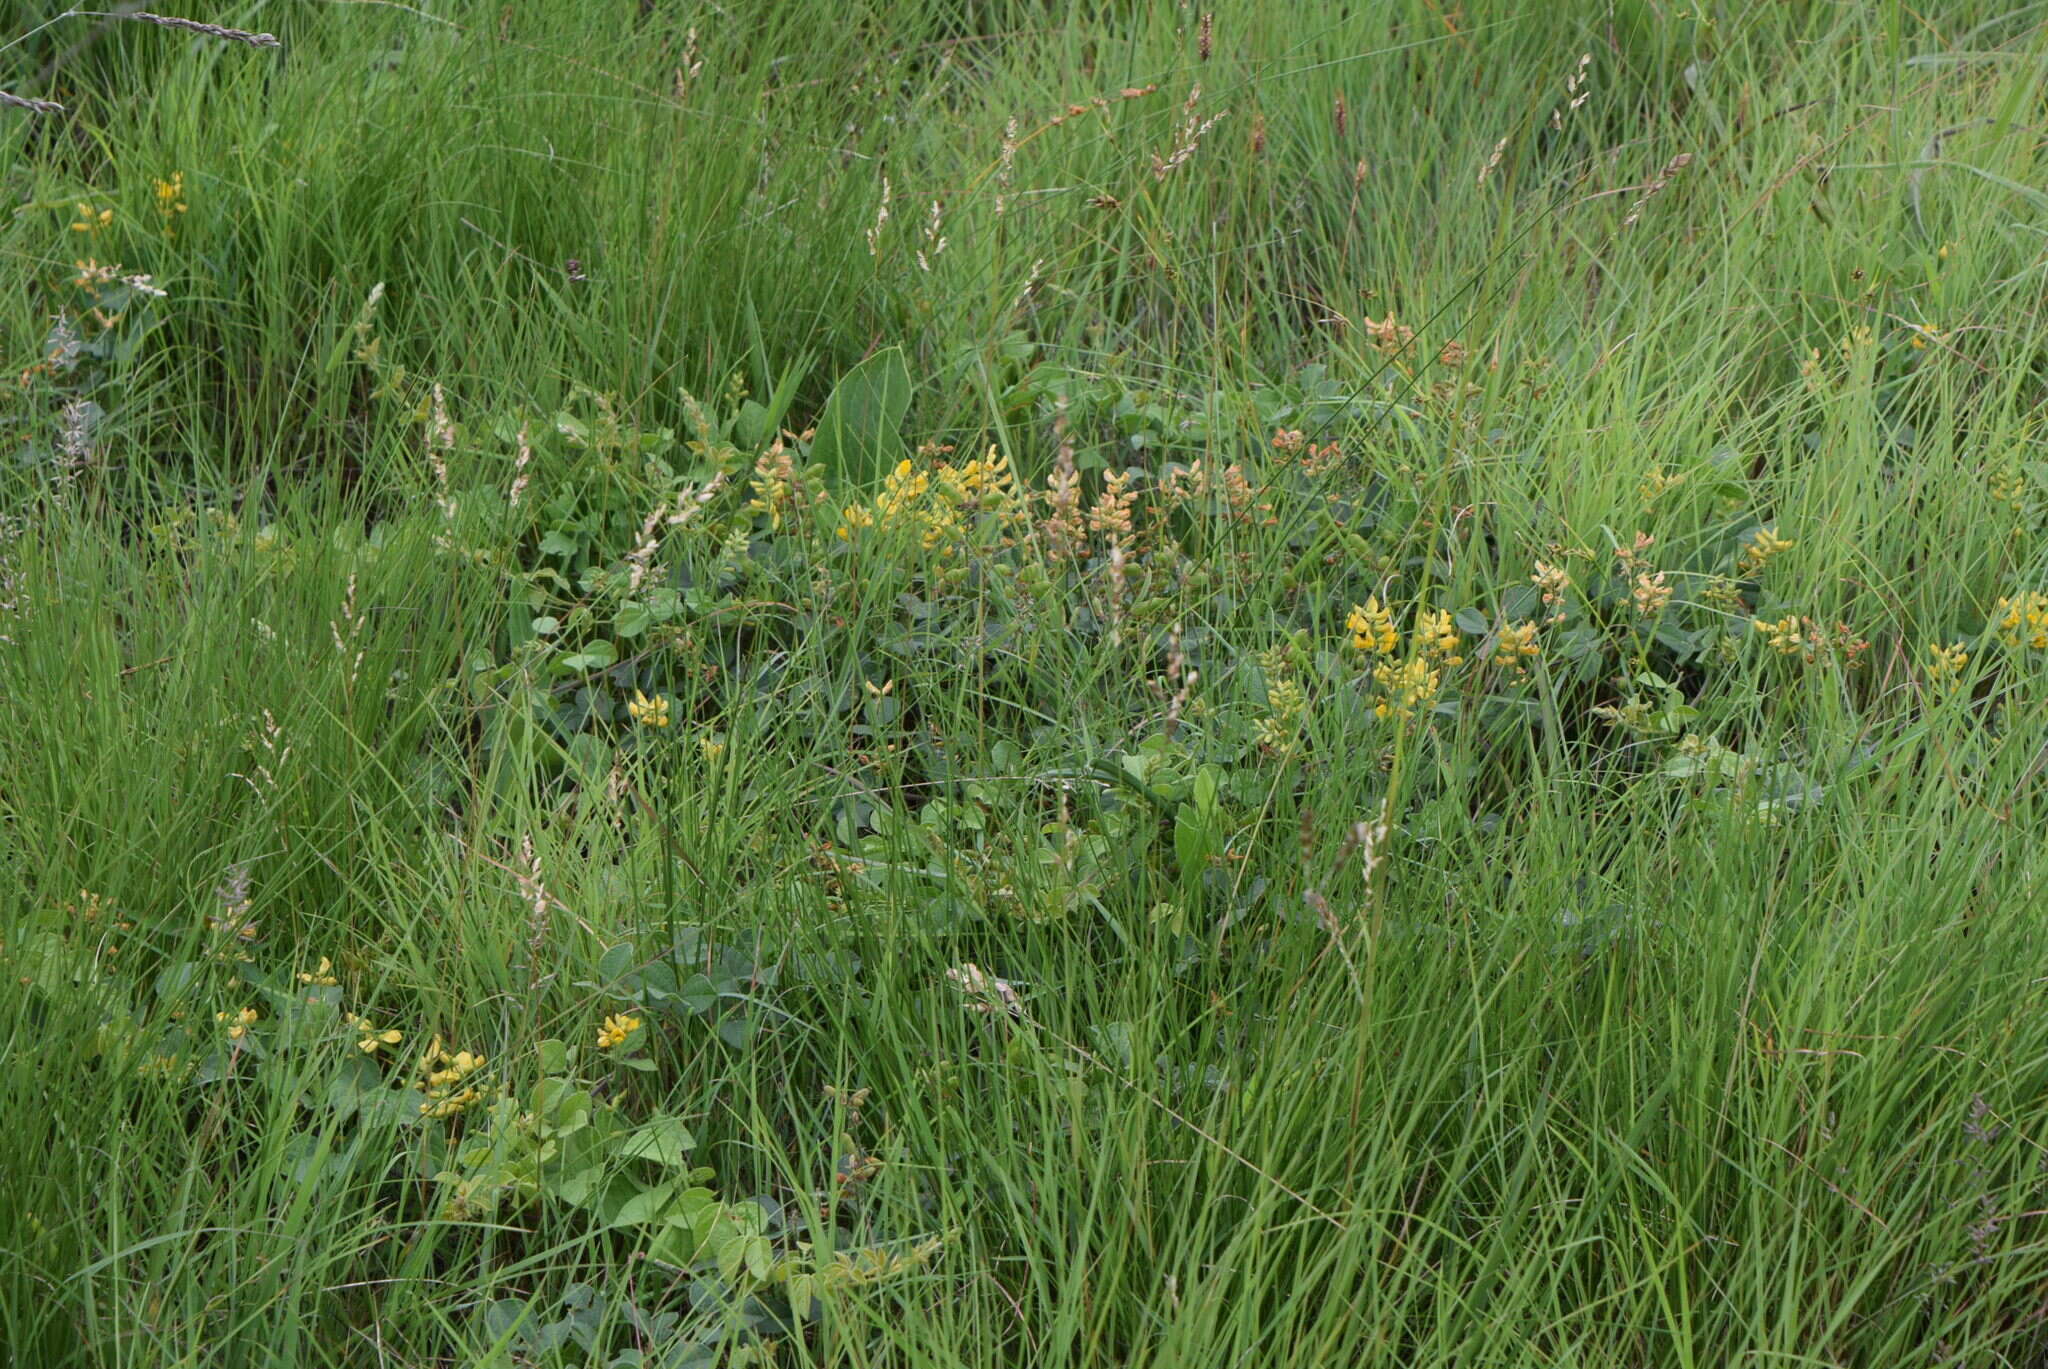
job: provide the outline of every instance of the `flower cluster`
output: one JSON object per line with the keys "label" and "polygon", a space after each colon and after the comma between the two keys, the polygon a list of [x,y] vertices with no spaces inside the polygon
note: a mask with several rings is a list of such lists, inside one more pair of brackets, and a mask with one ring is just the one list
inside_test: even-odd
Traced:
{"label": "flower cluster", "polygon": [[992,514],[1007,522],[1020,519],[1023,511],[1014,476],[1005,457],[992,445],[984,456],[959,465],[941,461],[925,470],[906,457],[885,478],[883,490],[868,504],[849,505],[842,510],[839,537],[849,540],[868,528],[884,531],[906,530],[915,535],[924,550],[946,556],[965,537],[977,515]]}
{"label": "flower cluster", "polygon": [[1529,662],[1541,653],[1537,623],[1525,622],[1503,625],[1496,639],[1493,663],[1501,668],[1514,670],[1519,674],[1526,674]]}
{"label": "flower cluster", "polygon": [[239,1041],[246,1037],[249,1028],[259,1020],[260,1015],[254,1007],[245,1006],[235,1013],[219,1012],[215,1013],[215,1022],[227,1024],[227,1036],[232,1040]]}
{"label": "flower cluster", "polygon": [[1773,528],[1759,528],[1743,546],[1737,561],[1737,571],[1744,579],[1755,579],[1772,559],[1796,545],[1793,541],[1779,537]]}
{"label": "flower cluster", "polygon": [[1442,672],[1421,655],[1414,655],[1397,664],[1390,659],[1374,667],[1373,680],[1380,693],[1374,711],[1379,718],[1395,717],[1407,719],[1432,705],[1441,689]]}
{"label": "flower cluster", "polygon": [[1266,714],[1257,725],[1255,735],[1260,745],[1276,753],[1288,751],[1299,737],[1308,709],[1307,692],[1297,676],[1298,658],[1305,652],[1305,642],[1289,641],[1259,655],[1257,659],[1266,682]]}
{"label": "flower cluster", "polygon": [[1837,657],[1845,668],[1856,669],[1871,646],[1868,640],[1858,636],[1844,623],[1837,622],[1830,632],[1811,618],[1790,614],[1776,620],[1752,619],[1752,628],[1776,653],[1801,659],[1810,666],[1825,656]]}
{"label": "flower cluster", "polygon": [[446,1118],[460,1113],[480,1101],[483,1095],[479,1088],[468,1081],[485,1067],[485,1057],[465,1050],[451,1053],[445,1049],[441,1038],[437,1035],[420,1058],[419,1065],[420,1079],[414,1087],[426,1096],[419,1108],[421,1115],[431,1118]]}
{"label": "flower cluster", "polygon": [[636,688],[632,701],[628,702],[627,709],[630,718],[639,725],[656,728],[665,728],[670,725],[670,705],[667,696],[658,695],[651,698]]}
{"label": "flower cluster", "polygon": [[1391,613],[1376,597],[1369,597],[1364,606],[1354,605],[1347,618],[1346,627],[1352,636],[1352,649],[1369,654],[1392,655],[1398,650],[1399,638]]}
{"label": "flower cluster", "polygon": [[624,1043],[642,1024],[642,1020],[637,1016],[629,1014],[606,1015],[597,1034],[597,1045],[600,1050],[610,1050]]}
{"label": "flower cluster", "polygon": [[1462,639],[1449,612],[1417,607],[1410,634],[1408,655],[1402,657],[1402,639],[1391,608],[1376,597],[1369,597],[1365,604],[1352,607],[1345,624],[1352,649],[1376,658],[1371,675],[1376,693],[1374,708],[1376,717],[1409,719],[1431,707],[1442,690],[1444,669],[1464,664]]}
{"label": "flower cluster", "polygon": [[385,1047],[394,1047],[402,1043],[403,1034],[395,1029],[380,1029],[368,1018],[349,1013],[344,1015],[344,1022],[358,1034],[357,1049],[366,1055],[374,1055]]}
{"label": "flower cluster", "polygon": [[1971,658],[1963,643],[1956,642],[1946,646],[1936,642],[1928,644],[1927,653],[1927,673],[1930,683],[1941,688],[1953,687],[1959,680],[1963,670]]}
{"label": "flower cluster", "polygon": [[2029,591],[2012,598],[2000,598],[1993,606],[1993,626],[2001,642],[2010,649],[2048,650],[2048,595],[2038,591]]}
{"label": "flower cluster", "polygon": [[162,223],[162,230],[166,238],[174,237],[179,218],[187,212],[189,207],[185,199],[183,173],[174,170],[168,180],[157,180],[154,184],[154,195],[157,211]]}
{"label": "flower cluster", "polygon": [[820,502],[826,497],[821,481],[822,467],[815,465],[807,469],[798,469],[794,450],[779,436],[756,461],[747,511],[767,517],[771,530],[781,530],[786,518],[802,507]]}

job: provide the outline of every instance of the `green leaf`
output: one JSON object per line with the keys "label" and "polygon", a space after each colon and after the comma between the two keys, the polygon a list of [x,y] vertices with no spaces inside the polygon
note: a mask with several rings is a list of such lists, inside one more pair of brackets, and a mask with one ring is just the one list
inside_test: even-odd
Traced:
{"label": "green leaf", "polygon": [[766,1237],[756,1235],[746,1239],[743,1256],[748,1275],[757,1282],[766,1281],[773,1267],[772,1247]]}
{"label": "green leaf", "polygon": [[568,1047],[562,1040],[550,1038],[539,1043],[538,1050],[541,1068],[544,1074],[560,1074],[566,1070],[568,1063]]}
{"label": "green leaf", "polygon": [[695,1139],[679,1119],[662,1115],[647,1122],[630,1134],[619,1148],[619,1153],[629,1158],[644,1158],[669,1167],[683,1168],[688,1166],[688,1152],[695,1146]]}
{"label": "green leaf", "polygon": [[1208,850],[1207,828],[1194,815],[1191,809],[1183,807],[1176,812],[1175,827],[1175,855],[1182,880],[1195,879],[1206,866]]}
{"label": "green leaf", "polygon": [[[693,1211],[686,1208],[671,1213],[663,1221],[662,1229],[647,1246],[647,1256],[651,1260],[677,1268],[687,1268],[700,1258],[717,1218],[716,1203],[705,1202]],[[702,1190],[691,1190],[707,1199],[710,1195]]]}
{"label": "green leaf", "polygon": [[197,982],[204,967],[201,963],[193,961],[183,961],[174,963],[159,973],[154,982],[154,993],[159,1000],[170,1002],[179,1000]]}
{"label": "green leaf", "polygon": [[613,1227],[651,1224],[663,1217],[674,1201],[676,1190],[674,1182],[665,1182],[644,1190],[624,1202],[612,1216],[608,1224]]}
{"label": "green leaf", "polygon": [[579,653],[562,658],[558,663],[561,669],[572,672],[582,672],[600,670],[610,667],[618,660],[615,646],[608,640],[600,639],[590,643]]}
{"label": "green leaf", "polygon": [[901,348],[889,347],[874,353],[840,379],[821,414],[811,446],[811,457],[824,465],[829,476],[870,480],[901,459],[904,449],[900,431],[910,403],[913,385]]}
{"label": "green leaf", "polygon": [[614,630],[620,637],[631,638],[643,634],[654,623],[654,615],[647,604],[637,601],[629,601],[621,606],[613,621]]}
{"label": "green leaf", "polygon": [[589,1205],[598,1192],[605,1173],[600,1165],[587,1164],[582,1167],[543,1179],[541,1188],[552,1196],[577,1206]]}
{"label": "green leaf", "polygon": [[814,1297],[814,1274],[792,1274],[786,1281],[785,1292],[792,1314],[801,1322],[809,1317]]}
{"label": "green leaf", "polygon": [[709,1012],[717,1002],[717,990],[712,981],[703,973],[695,973],[682,986],[680,997],[686,1010],[699,1015]]}
{"label": "green leaf", "polygon": [[373,1061],[358,1055],[351,1055],[338,1065],[329,1080],[326,1095],[327,1106],[342,1117],[352,1116],[365,1105],[367,1095],[372,1095],[385,1088],[385,1080]]}
{"label": "green leaf", "polygon": [[622,943],[608,949],[601,958],[598,967],[598,977],[600,984],[610,985],[617,982],[632,969],[635,956],[634,947],[629,943]]}
{"label": "green leaf", "polygon": [[747,1237],[733,1233],[721,1241],[716,1252],[716,1259],[721,1277],[730,1284],[739,1272],[746,1255]]}
{"label": "green leaf", "polygon": [[571,738],[567,749],[572,762],[585,784],[600,786],[610,772],[612,763],[612,748],[590,733],[581,733]]}
{"label": "green leaf", "polygon": [[481,1319],[486,1340],[503,1345],[509,1343],[529,1314],[526,1300],[515,1298],[496,1299],[484,1306]]}
{"label": "green leaf", "polygon": [[742,402],[735,420],[733,435],[736,443],[744,448],[753,448],[763,445],[771,433],[772,423],[768,410],[756,401],[749,399]]}

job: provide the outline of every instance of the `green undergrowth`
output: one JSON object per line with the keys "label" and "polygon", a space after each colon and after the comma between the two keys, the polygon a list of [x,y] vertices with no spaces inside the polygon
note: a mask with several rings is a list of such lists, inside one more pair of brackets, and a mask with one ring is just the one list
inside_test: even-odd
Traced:
{"label": "green undergrowth", "polygon": [[2048,1350],[2048,1045],[2039,923],[2048,901],[2048,464],[2041,451],[2040,9],[1608,4],[1573,12],[1392,2],[1371,6],[985,5],[242,5],[213,33],[100,14],[17,16],[0,88],[63,110],[0,109],[7,375],[0,477],[0,1343],[23,1365],[1471,1365],[2034,1365]]}

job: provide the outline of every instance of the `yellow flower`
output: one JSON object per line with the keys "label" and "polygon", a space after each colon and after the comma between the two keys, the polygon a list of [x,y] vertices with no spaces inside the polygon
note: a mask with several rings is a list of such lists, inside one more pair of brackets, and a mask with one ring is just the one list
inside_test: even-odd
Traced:
{"label": "yellow flower", "polygon": [[993,444],[985,456],[956,467],[949,463],[940,463],[936,472],[939,483],[960,507],[977,511],[992,511],[1000,508],[1015,495],[1014,477],[1007,460]]}
{"label": "yellow flower", "polygon": [[1945,647],[1937,642],[1929,644],[1927,671],[1931,683],[1944,687],[1955,684],[1970,658],[1964,644],[1957,642]]}
{"label": "yellow flower", "polygon": [[2030,590],[2013,599],[2000,598],[1993,607],[1994,625],[2001,641],[2014,651],[2026,646],[2036,650],[2048,649],[2048,594]]}
{"label": "yellow flower", "polygon": [[459,1113],[481,1100],[481,1092],[473,1087],[443,1096],[430,1094],[430,1101],[420,1104],[419,1111],[421,1115],[431,1118],[445,1118]]}
{"label": "yellow flower", "polygon": [[641,1019],[633,1014],[607,1015],[597,1034],[598,1048],[609,1050],[621,1044],[641,1026]]}
{"label": "yellow flower", "polygon": [[168,181],[158,180],[153,184],[158,212],[162,218],[165,237],[175,236],[175,222],[177,217],[187,212],[188,206],[184,199],[183,172],[174,171]]}
{"label": "yellow flower", "polygon": [[394,1029],[379,1030],[369,1019],[351,1014],[344,1018],[360,1035],[357,1044],[358,1049],[365,1054],[372,1055],[384,1047],[399,1045],[403,1039],[402,1033]]}
{"label": "yellow flower", "polygon": [[1537,639],[1538,627],[1533,621],[1518,624],[1504,625],[1497,638],[1493,663],[1500,667],[1526,671],[1526,661],[1540,654],[1541,646]]}
{"label": "yellow flower", "polygon": [[714,764],[725,754],[726,744],[723,739],[715,735],[707,735],[699,739],[698,746],[702,757],[707,764]]}
{"label": "yellow flower", "polygon": [[1735,569],[1746,580],[1751,580],[1781,551],[1791,551],[1793,543],[1786,537],[1779,537],[1777,528],[1759,527],[1743,545],[1743,551],[1735,564]]}
{"label": "yellow flower", "polygon": [[669,701],[664,695],[650,698],[636,688],[633,700],[628,703],[628,714],[634,721],[646,726],[661,728],[669,726]]}
{"label": "yellow flower", "polygon": [[1639,483],[1638,496],[1645,506],[1652,504],[1664,493],[1685,483],[1688,478],[1684,473],[1669,473],[1660,465],[1648,472]]}
{"label": "yellow flower", "polygon": [[1374,669],[1374,681],[1384,692],[1375,707],[1375,714],[1382,719],[1390,717],[1410,718],[1419,710],[1428,708],[1433,702],[1441,686],[1441,672],[1421,656],[1414,656],[1397,666],[1389,660]]}
{"label": "yellow flower", "polygon": [[1800,655],[1807,651],[1808,643],[1802,629],[1801,619],[1795,615],[1787,615],[1781,619],[1773,621],[1760,619],[1753,620],[1753,630],[1767,638],[1769,645],[1781,654]]}
{"label": "yellow flower", "polygon": [[1423,612],[1418,619],[1415,629],[1416,645],[1423,655],[1438,660],[1445,666],[1457,666],[1464,662],[1460,654],[1461,638],[1449,611]]}
{"label": "yellow flower", "polygon": [[311,972],[298,972],[297,979],[302,984],[312,986],[334,986],[338,982],[334,974],[331,960],[323,955],[316,970]]}
{"label": "yellow flower", "polygon": [[73,232],[95,234],[110,226],[115,212],[110,208],[95,210],[88,204],[80,202],[75,207],[78,218],[70,225]]}
{"label": "yellow flower", "polygon": [[1345,626],[1352,635],[1352,647],[1358,651],[1390,656],[1398,650],[1399,637],[1390,612],[1376,597],[1369,597],[1365,605],[1352,607]]}
{"label": "yellow flower", "polygon": [[2023,512],[2026,504],[2027,482],[2024,470],[2014,461],[2009,461],[1992,471],[1989,478],[1989,488],[1992,498],[2015,512]]}
{"label": "yellow flower", "polygon": [[849,505],[842,510],[840,527],[836,530],[841,539],[851,541],[854,531],[872,528],[875,524],[875,516],[870,509],[862,505]]}
{"label": "yellow flower", "polygon": [[467,1051],[447,1053],[440,1037],[436,1035],[418,1063],[422,1078],[414,1087],[424,1093],[426,1100],[419,1107],[420,1114],[432,1118],[443,1118],[457,1114],[481,1100],[481,1090],[463,1082],[484,1067],[486,1057]]}
{"label": "yellow flower", "polygon": [[255,1008],[246,1006],[232,1015],[224,1011],[215,1013],[215,1021],[221,1023],[232,1023],[228,1029],[227,1034],[230,1039],[240,1040],[245,1036],[249,1027],[259,1020],[259,1014]]}

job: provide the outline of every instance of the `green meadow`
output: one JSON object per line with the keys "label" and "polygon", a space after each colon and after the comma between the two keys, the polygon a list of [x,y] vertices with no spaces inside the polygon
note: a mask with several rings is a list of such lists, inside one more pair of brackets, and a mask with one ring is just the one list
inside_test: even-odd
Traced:
{"label": "green meadow", "polygon": [[177,14],[19,0],[0,37],[0,1364],[31,1369],[1015,1367],[2039,1368],[2048,1347],[2048,12],[2040,3],[960,0],[251,0]]}

